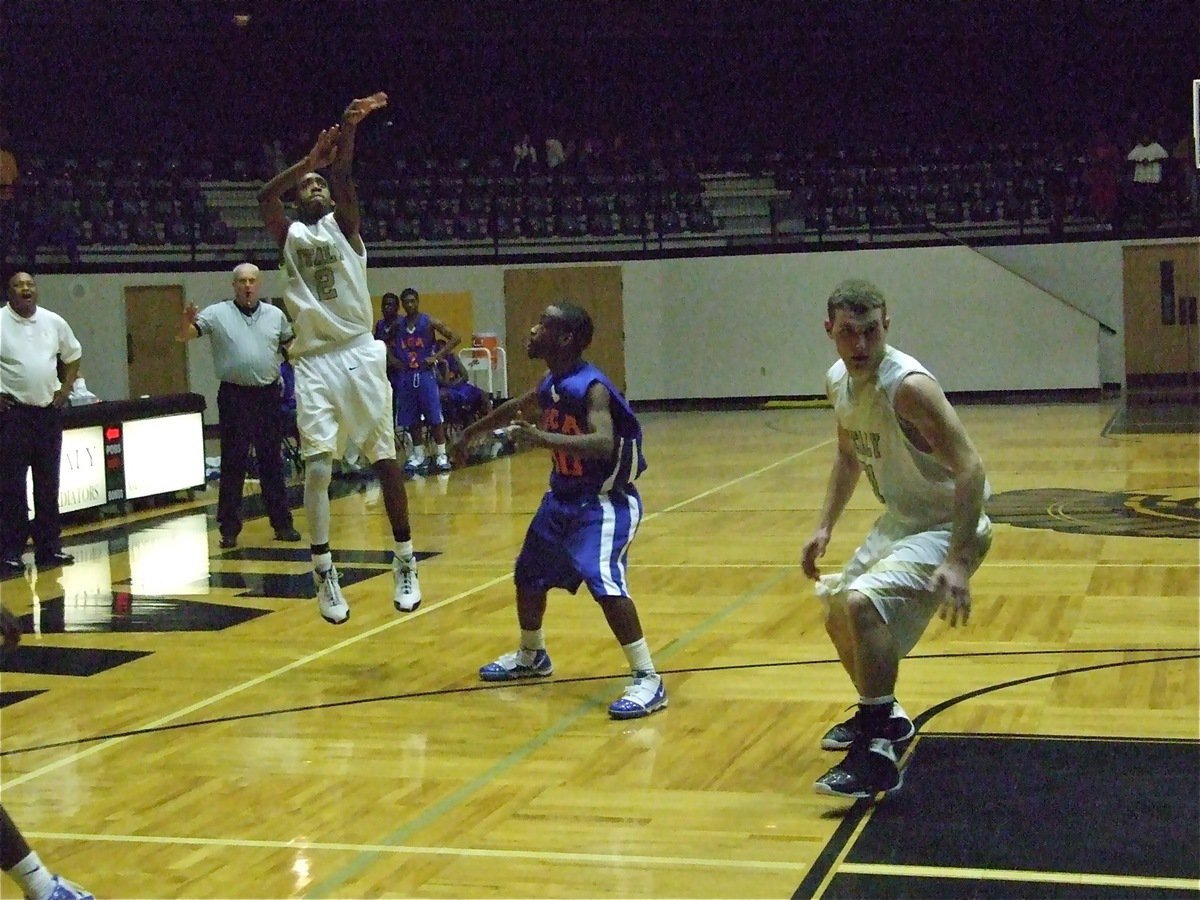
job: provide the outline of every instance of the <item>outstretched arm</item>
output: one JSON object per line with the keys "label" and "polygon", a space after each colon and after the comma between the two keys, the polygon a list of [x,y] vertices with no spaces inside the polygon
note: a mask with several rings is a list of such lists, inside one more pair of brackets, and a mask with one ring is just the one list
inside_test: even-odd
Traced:
{"label": "outstretched arm", "polygon": [[335,217],[343,233],[354,244],[359,233],[360,214],[352,172],[355,136],[357,125],[369,114],[387,106],[387,95],[383,92],[378,92],[368,97],[353,100],[344,111],[339,129],[336,154],[330,173],[330,191],[335,204]]}
{"label": "outstretched arm", "polygon": [[611,395],[607,387],[597,381],[589,387],[586,397],[588,432],[573,434],[543,430],[535,422],[515,417],[508,431],[511,438],[519,445],[560,451],[582,458],[604,458],[613,454],[615,443],[614,426],[610,408]]}
{"label": "outstretched arm", "polygon": [[282,200],[283,195],[296,187],[305,174],[327,166],[334,161],[338,148],[339,126],[334,126],[320,132],[313,147],[305,157],[273,177],[257,194],[261,218],[279,246],[283,246],[290,222],[286,214]]}
{"label": "outstretched arm", "polygon": [[453,448],[453,452],[460,465],[467,461],[467,451],[475,440],[499,427],[504,426],[517,419],[536,416],[538,410],[537,391],[534,387],[521,395],[509,400],[494,409],[489,413],[467,426],[461,433]]}

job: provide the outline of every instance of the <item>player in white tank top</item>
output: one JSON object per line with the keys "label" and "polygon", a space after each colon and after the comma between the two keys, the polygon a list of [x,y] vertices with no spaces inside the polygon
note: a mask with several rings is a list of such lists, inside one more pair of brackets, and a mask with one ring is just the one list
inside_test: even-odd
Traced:
{"label": "player in white tank top", "polygon": [[[826,377],[827,395],[833,405],[840,426],[850,434],[860,464],[879,500],[895,518],[917,531],[952,521],[954,504],[954,476],[934,455],[918,447],[906,432],[895,410],[896,393],[903,381],[914,373],[933,379],[931,373],[915,358],[887,345],[873,380],[856,390],[845,363],[840,360],[829,369]],[[991,495],[985,482],[985,500]]]}
{"label": "player in white tank top", "polygon": [[[815,782],[818,793],[862,798],[896,788],[901,781],[894,744],[912,738],[913,725],[894,697],[899,661],[909,652],[938,608],[952,626],[967,620],[971,602],[969,580],[990,545],[990,524],[982,508],[990,491],[979,455],[937,381],[917,360],[886,345],[889,319],[883,294],[871,283],[854,279],[838,285],[828,300],[826,328],[841,358],[826,374],[826,388],[837,418],[838,448],[817,528],[802,549],[802,568],[826,603],[826,628],[860,697],[856,716],[831,728],[822,741],[823,749],[848,749],[846,758]],[[840,574],[821,577],[817,562],[824,554],[833,529],[864,472],[885,511]]]}
{"label": "player in white tank top", "polygon": [[[329,545],[330,511],[329,491],[333,453],[347,437],[370,459],[379,477],[394,540],[394,606],[401,611],[413,611],[421,602],[402,470],[395,457],[391,389],[386,376],[384,347],[372,337],[373,314],[366,274],[366,250],[359,232],[359,207],[351,173],[356,127],[368,114],[387,105],[385,93],[351,101],[338,124],[321,132],[308,156],[271,179],[257,194],[263,221],[281,249],[281,266],[286,276],[285,302],[292,318],[295,338],[289,352],[294,362],[298,425],[305,462],[305,507],[313,559],[319,613],[327,621],[339,625],[349,618],[349,607],[341,592]],[[295,190],[297,221],[290,220],[283,206],[282,196]],[[329,182],[315,170],[330,166]]]}

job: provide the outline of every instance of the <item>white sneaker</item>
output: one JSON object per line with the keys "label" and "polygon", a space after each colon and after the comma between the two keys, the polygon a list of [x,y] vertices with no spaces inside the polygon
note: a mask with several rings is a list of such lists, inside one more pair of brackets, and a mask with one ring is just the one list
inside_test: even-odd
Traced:
{"label": "white sneaker", "polygon": [[422,598],[415,557],[410,557],[404,560],[394,556],[393,563],[394,585],[394,606],[398,611],[407,612],[416,610],[419,606]]}
{"label": "white sneaker", "polygon": [[449,473],[452,469],[452,465],[448,458],[447,454],[438,454],[434,461],[433,468],[436,473]]}
{"label": "white sneaker", "polygon": [[340,589],[339,582],[339,575],[336,568],[332,568],[326,573],[314,572],[314,581],[317,591],[317,598],[320,616],[328,622],[336,625],[344,623],[349,618],[350,608]]}
{"label": "white sneaker", "polygon": [[656,673],[634,672],[632,681],[621,697],[609,706],[609,713],[612,718],[620,720],[645,717],[667,706],[668,702],[662,678]]}

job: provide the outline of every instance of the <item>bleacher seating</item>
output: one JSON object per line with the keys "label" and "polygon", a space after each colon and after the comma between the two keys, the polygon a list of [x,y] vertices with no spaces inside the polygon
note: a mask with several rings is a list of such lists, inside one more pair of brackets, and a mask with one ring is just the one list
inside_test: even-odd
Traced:
{"label": "bleacher seating", "polygon": [[[953,231],[994,231],[1097,226],[1089,217],[1085,151],[1060,153],[1042,144],[869,147],[718,155],[707,153],[666,160],[654,149],[640,163],[635,153],[581,160],[575,169],[515,176],[497,156],[477,163],[468,158],[376,161],[359,172],[363,238],[373,245],[450,247],[457,243],[773,240],[785,236],[827,238],[867,236],[872,240]],[[269,246],[253,197],[261,174],[246,160],[100,159],[82,167],[76,159],[48,160],[34,156],[24,160],[17,216],[3,224],[10,248],[20,248],[23,236],[65,231],[89,252],[127,247],[166,251]],[[1066,188],[1058,218],[1047,187],[1052,180]]]}

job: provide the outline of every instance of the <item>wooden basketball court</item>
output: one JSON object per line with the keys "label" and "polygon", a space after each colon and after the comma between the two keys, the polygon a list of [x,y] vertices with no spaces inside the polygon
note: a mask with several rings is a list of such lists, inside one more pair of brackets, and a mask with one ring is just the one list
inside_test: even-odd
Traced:
{"label": "wooden basketball court", "polygon": [[[650,467],[640,483],[648,514],[630,556],[631,584],[671,705],[649,719],[618,724],[604,710],[625,684],[624,658],[589,597],[552,593],[546,628],[556,674],[535,684],[485,686],[475,671],[516,644],[511,563],[545,485],[548,459],[535,451],[408,484],[425,601],[414,615],[391,608],[390,537],[376,483],[338,482],[333,542],[353,616],[339,628],[317,617],[305,547],[273,542],[265,517],[249,521],[238,550],[219,551],[210,500],[68,533],[77,566],[0,583],[5,604],[28,620],[22,648],[3,657],[2,801],[49,865],[103,897],[399,897],[1200,896],[1197,434],[1106,432],[1114,403],[959,407],[993,484],[994,549],[973,582],[975,607],[969,626],[952,630],[936,620],[902,669],[898,694],[919,725],[901,792],[875,806],[815,796],[811,783],[838,758],[817,748],[820,736],[856,698],[821,627],[821,609],[796,562],[820,504],[833,451],[831,412],[817,408],[643,414]],[[847,558],[878,511],[869,490],[860,486],[824,560],[830,570]]]}

